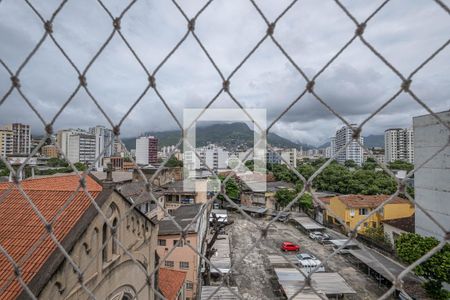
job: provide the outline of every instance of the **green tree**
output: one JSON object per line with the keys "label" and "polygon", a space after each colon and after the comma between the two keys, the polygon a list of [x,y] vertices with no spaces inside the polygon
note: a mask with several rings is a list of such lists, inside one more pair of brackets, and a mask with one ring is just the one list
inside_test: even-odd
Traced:
{"label": "green tree", "polygon": [[362,169],[367,170],[374,170],[376,169],[378,165],[376,161],[373,158],[369,157],[368,157],[366,161],[363,163],[362,168]]}
{"label": "green tree", "polygon": [[[225,184],[225,192],[227,196],[231,199],[239,199],[241,191],[239,184],[237,183],[235,179],[231,177],[232,178],[229,178]],[[220,181],[223,182],[225,178],[225,176],[219,176]],[[220,195],[217,197],[221,200],[225,200],[223,196],[221,195]]]}
{"label": "green tree", "polygon": [[309,210],[313,208],[313,200],[312,195],[308,193],[305,193],[299,198],[298,203],[300,208],[304,211],[305,211]]}
{"label": "green tree", "polygon": [[309,179],[317,169],[315,167],[308,163],[304,163],[297,167],[297,171],[303,176],[307,179]]}
{"label": "green tree", "polygon": [[344,166],[348,168],[357,168],[358,166],[355,161],[351,160],[347,160],[344,162]]}
{"label": "green tree", "polygon": [[275,194],[275,199],[277,200],[277,204],[282,208],[286,207],[295,197],[297,193],[295,192],[297,191],[285,188],[281,188],[283,189],[278,189]]}
{"label": "green tree", "polygon": [[87,168],[88,167],[84,164],[80,162],[75,162],[77,163],[74,163],[75,168],[79,171],[85,171]]}
{"label": "green tree", "polygon": [[369,227],[365,229],[361,234],[366,236],[375,242],[380,244],[391,249],[392,249],[393,246],[388,236],[384,232],[384,230],[382,226],[379,226],[375,227]]}
{"label": "green tree", "polygon": [[400,160],[395,160],[397,161],[391,162],[388,165],[389,170],[390,169],[399,170],[405,170],[408,172],[414,169],[414,165],[408,162]]}
{"label": "green tree", "polygon": [[172,155],[166,163],[165,166],[168,167],[183,167],[183,162],[179,160],[173,155]]}
{"label": "green tree", "polygon": [[[442,282],[450,283],[450,245],[447,243],[441,250],[432,256],[426,261],[419,265],[414,270],[417,275],[425,277],[427,281],[424,286],[429,296],[435,299],[450,299],[450,293],[442,288]],[[417,234],[408,233],[406,234],[402,234],[396,241],[395,245],[398,257],[405,263],[410,264],[414,262],[439,244],[439,241],[433,237],[423,237]]]}

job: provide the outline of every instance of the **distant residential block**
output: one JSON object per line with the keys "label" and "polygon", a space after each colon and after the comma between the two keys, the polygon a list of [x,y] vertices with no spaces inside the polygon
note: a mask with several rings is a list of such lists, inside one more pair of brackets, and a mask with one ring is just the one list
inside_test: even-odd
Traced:
{"label": "distant residential block", "polygon": [[410,163],[414,163],[414,134],[413,129],[409,128],[404,129],[400,128],[392,128],[386,130],[384,135],[385,143],[385,162],[387,163],[392,162],[397,160],[401,160],[406,161]]}
{"label": "distant residential block", "polygon": [[0,129],[4,131],[8,131],[12,132],[12,154],[31,154],[31,129],[30,125],[27,125],[19,123],[9,124],[4,126]]}
{"label": "distant residential block", "polygon": [[41,155],[46,157],[53,158],[57,158],[59,155],[57,147],[54,145],[46,145],[41,147]]}
{"label": "distant residential block", "polygon": [[[351,127],[345,126],[340,129],[336,132],[335,141],[335,154],[341,149],[349,142],[348,147],[343,150],[337,155],[336,159],[339,163],[343,164],[348,160],[352,160],[358,165],[362,165],[363,161],[363,148],[354,140],[352,140],[353,131],[352,128],[356,128],[356,124],[351,124]],[[362,144],[364,143],[364,139],[361,134],[358,141]]]}
{"label": "distant residential block", "polygon": [[145,165],[157,163],[158,161],[157,152],[158,154],[158,139],[153,136],[147,136],[136,139],[136,163],[141,165]]}

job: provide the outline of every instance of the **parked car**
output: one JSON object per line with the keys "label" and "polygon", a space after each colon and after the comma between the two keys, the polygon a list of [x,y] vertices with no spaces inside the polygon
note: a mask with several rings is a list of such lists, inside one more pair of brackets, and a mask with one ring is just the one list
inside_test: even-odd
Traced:
{"label": "parked car", "polygon": [[281,245],[281,250],[284,251],[298,251],[300,250],[300,246],[295,244],[291,242],[283,242]]}
{"label": "parked car", "polygon": [[[282,212],[277,220],[277,221],[281,222],[285,222],[288,221],[289,217],[290,217],[290,213]],[[274,212],[273,214],[272,212],[272,219],[276,218],[278,214],[278,212]]]}
{"label": "parked car", "polygon": [[323,241],[331,239],[329,238],[331,237],[327,234],[323,232],[318,231],[314,231],[309,234],[309,237],[314,240]]}
{"label": "parked car", "polygon": [[314,255],[306,253],[300,253],[295,256],[298,260],[298,264],[297,264],[300,268],[302,270],[306,273],[309,273],[317,267],[319,268],[315,271],[318,272],[325,272],[325,267],[322,265],[321,267],[321,261],[314,256]]}

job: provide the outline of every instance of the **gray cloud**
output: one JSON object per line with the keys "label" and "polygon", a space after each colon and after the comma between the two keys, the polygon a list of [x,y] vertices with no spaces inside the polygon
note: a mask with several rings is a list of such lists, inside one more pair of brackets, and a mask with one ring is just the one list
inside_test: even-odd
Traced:
{"label": "gray cloud", "polygon": [[[403,0],[391,2],[368,23],[364,36],[394,65],[406,76],[450,37],[450,19],[440,7],[431,2]],[[399,89],[402,81],[357,39],[316,81],[315,90],[325,102],[350,122],[360,123]],[[297,64],[312,78],[351,37],[356,27],[333,1],[304,0],[296,4],[278,23],[275,30],[275,36]],[[247,108],[267,108],[269,122],[273,121],[304,89],[306,82],[270,40],[266,40],[254,54],[231,79],[231,92]],[[222,1],[216,0],[199,16],[196,25],[196,32],[225,76],[229,75],[266,32],[266,25],[249,1],[233,0]],[[199,108],[205,106],[221,88],[223,81],[191,35],[156,74],[157,87],[177,117],[181,119],[183,108]],[[118,123],[147,85],[147,76],[121,39],[116,35],[87,72],[88,87],[114,123]],[[122,20],[122,31],[148,70],[152,72],[185,34],[187,26],[186,21],[173,4],[167,1],[137,1]],[[48,38],[20,75],[23,91],[48,123],[78,85],[77,73]],[[81,71],[85,68],[112,30],[111,21],[98,3],[85,0],[68,2],[54,21],[54,36]],[[0,58],[15,71],[43,34],[43,25],[23,1],[3,0],[0,6]],[[319,145],[343,124],[312,96],[307,94],[274,126],[273,131],[296,141]],[[413,78],[412,90],[433,110],[440,111],[450,108],[450,49],[446,48]],[[149,90],[122,125],[123,136],[133,136],[145,131],[173,129],[177,126],[153,90]],[[365,125],[364,134],[379,134],[389,127],[411,127],[412,117],[427,112],[406,94],[401,95]],[[84,91],[80,90],[55,123],[55,129],[70,127],[86,127],[98,124],[108,125],[106,120]],[[31,124],[35,134],[41,133],[44,126],[15,91],[0,107],[0,123],[23,122]],[[344,1],[350,10],[360,22],[368,17],[381,1]],[[257,2],[270,21],[274,20],[290,2],[265,0]],[[41,1],[34,5],[48,20],[59,1]],[[204,1],[182,1],[181,5],[190,18],[203,6]],[[4,94],[10,86],[9,76],[0,66],[0,95]],[[116,17],[126,5],[123,1],[109,1],[105,4]],[[213,107],[237,107],[227,95],[221,95]]]}

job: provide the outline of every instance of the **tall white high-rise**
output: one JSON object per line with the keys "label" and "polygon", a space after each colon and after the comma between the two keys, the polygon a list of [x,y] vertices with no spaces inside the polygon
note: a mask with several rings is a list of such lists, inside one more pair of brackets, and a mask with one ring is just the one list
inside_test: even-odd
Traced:
{"label": "tall white high-rise", "polygon": [[79,162],[87,164],[91,164],[95,161],[96,155],[96,144],[95,135],[81,132],[76,133],[68,136],[68,142],[67,157],[70,162],[74,163]]}
{"label": "tall white high-rise", "polygon": [[141,137],[137,139],[136,140],[136,162],[137,164],[146,165],[155,163],[159,160],[157,158],[158,144],[158,140],[156,137],[152,136],[144,136],[146,137]]}
{"label": "tall white high-rise", "polygon": [[113,155],[114,145],[113,141],[114,137],[112,130],[99,125],[89,129],[89,133],[95,135],[95,158],[100,157],[96,162],[95,166],[97,170],[102,170],[103,163],[102,162],[104,157],[110,157]]}
{"label": "tall white high-rise", "polygon": [[397,160],[401,160],[406,161],[410,163],[414,163],[414,134],[413,129],[407,128],[408,129],[396,128],[386,129],[384,136],[385,142],[385,162],[387,163],[392,162]]}
{"label": "tall white high-rise", "polygon": [[[340,129],[336,131],[335,142],[335,152],[337,152],[346,145],[346,143],[350,141],[350,143],[347,148],[343,150],[337,155],[336,159],[339,163],[343,164],[345,161],[350,160],[354,161],[358,165],[362,165],[363,161],[363,148],[354,140],[352,140],[353,131],[352,128],[357,128],[356,124],[351,124],[352,127],[344,126]],[[365,141],[360,134],[359,141],[362,145]]]}

